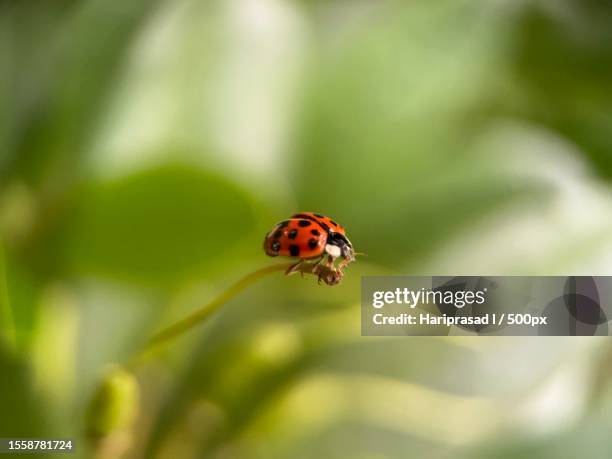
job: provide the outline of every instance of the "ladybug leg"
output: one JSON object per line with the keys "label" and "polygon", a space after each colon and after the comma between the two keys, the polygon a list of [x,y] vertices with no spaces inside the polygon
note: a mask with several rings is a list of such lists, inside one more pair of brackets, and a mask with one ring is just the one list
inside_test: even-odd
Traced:
{"label": "ladybug leg", "polygon": [[335,271],[336,270],[334,264],[335,258],[330,255],[328,255],[327,262],[326,264],[328,269],[331,271]]}
{"label": "ladybug leg", "polygon": [[325,254],[322,254],[313,264],[313,269],[314,267],[314,266],[318,266],[324,260],[325,256]]}
{"label": "ladybug leg", "polygon": [[[304,261],[304,259],[300,259],[298,262],[288,267],[286,271],[285,270],[285,275],[287,276],[293,273],[298,271],[298,269],[297,269]],[[301,273],[302,275],[303,277],[303,273]]]}
{"label": "ladybug leg", "polygon": [[[328,271],[327,275],[329,272],[334,270],[333,263],[333,258],[327,254],[323,254],[313,265],[312,270],[313,274],[317,274],[318,278],[318,284],[320,285],[322,280],[326,274],[325,271],[325,267]],[[326,266],[323,268],[321,264],[327,255],[327,259]]]}
{"label": "ladybug leg", "polygon": [[346,258],[345,256],[341,262],[338,267],[338,271],[342,272],[353,260],[350,258]]}
{"label": "ladybug leg", "polygon": [[[320,285],[322,280],[328,285],[336,285],[341,281],[343,277],[343,273],[333,267],[334,258],[331,257],[331,262],[328,258],[327,266],[323,267],[320,265],[316,265],[317,269],[315,270],[318,275],[318,284]],[[328,268],[330,264],[333,268]]]}
{"label": "ladybug leg", "polygon": [[[321,263],[324,259],[326,254],[322,254],[318,259],[315,259],[311,264],[310,262],[311,271],[313,274],[317,274],[318,276],[318,283],[320,284],[322,276],[319,267]],[[300,271],[303,278],[304,272]]]}
{"label": "ladybug leg", "polygon": [[[319,261],[314,265],[314,272],[316,272],[318,276],[318,285],[320,285],[322,280],[327,274],[328,276],[330,272],[334,272],[333,259],[331,256],[327,255],[327,260],[325,264],[325,268],[323,268],[321,264],[325,258],[324,254]],[[327,273],[324,269],[327,268]]]}

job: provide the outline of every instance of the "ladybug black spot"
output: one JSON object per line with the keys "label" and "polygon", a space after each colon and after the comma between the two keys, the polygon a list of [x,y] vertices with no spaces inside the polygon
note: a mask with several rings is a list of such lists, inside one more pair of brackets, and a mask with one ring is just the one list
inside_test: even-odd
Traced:
{"label": "ladybug black spot", "polygon": [[330,229],[328,225],[322,222],[320,222],[321,227],[327,232],[329,232]]}
{"label": "ladybug black spot", "polygon": [[301,219],[311,221],[315,223],[319,223],[319,219],[316,218],[309,214],[296,214],[291,217],[294,219]]}
{"label": "ladybug black spot", "polygon": [[282,231],[280,230],[278,230],[274,233],[273,237],[276,239],[280,238],[282,235]]}
{"label": "ladybug black spot", "polygon": [[335,226],[338,226],[338,224],[334,221],[330,219],[330,223]]}
{"label": "ladybug black spot", "polygon": [[317,236],[317,237],[321,235],[321,233],[316,229],[314,229],[310,231],[312,235]]}
{"label": "ladybug black spot", "polygon": [[300,252],[300,250],[298,246],[294,244],[289,245],[289,249],[290,255],[295,257],[299,256]]}
{"label": "ladybug black spot", "polygon": [[277,240],[276,240],[272,242],[271,246],[271,250],[275,252],[277,252],[279,251],[281,247],[281,243]]}
{"label": "ladybug black spot", "polygon": [[299,232],[295,229],[293,229],[288,232],[288,238],[291,239],[295,239],[298,233]]}
{"label": "ladybug black spot", "polygon": [[279,223],[279,228],[284,228],[288,226],[289,222],[290,221],[286,220]]}
{"label": "ladybug black spot", "polygon": [[318,246],[318,242],[317,239],[313,238],[312,238],[308,240],[308,245],[310,249],[314,249]]}
{"label": "ladybug black spot", "polygon": [[310,221],[306,220],[301,220],[298,222],[298,226],[301,227],[306,227],[311,225],[312,223]]}

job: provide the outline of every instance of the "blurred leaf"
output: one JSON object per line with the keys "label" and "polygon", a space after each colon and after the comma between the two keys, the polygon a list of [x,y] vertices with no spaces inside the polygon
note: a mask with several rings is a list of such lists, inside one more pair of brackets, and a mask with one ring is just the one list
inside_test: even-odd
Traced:
{"label": "blurred leaf", "polygon": [[155,285],[169,285],[200,273],[205,269],[211,270],[216,262],[252,231],[255,224],[254,212],[245,193],[231,183],[219,177],[185,165],[164,165],[111,181],[86,187],[79,196],[68,223],[61,233],[66,235],[68,262],[73,272],[83,274],[92,273]]}
{"label": "blurred leaf", "polygon": [[346,226],[352,242],[374,261],[397,267],[424,255],[434,246],[489,212],[526,195],[533,199],[539,190],[514,178],[504,178],[499,170],[472,153],[473,142],[485,127],[478,109],[497,88],[494,77],[500,66],[498,57],[507,30],[490,3],[447,2],[414,2],[406,9],[401,2],[391,2],[375,14],[366,17],[351,31],[350,38],[341,37],[331,46],[323,47],[311,79],[297,146],[297,166],[293,168],[300,207],[329,214]]}
{"label": "blurred leaf", "polygon": [[612,447],[608,439],[612,423],[609,407],[610,399],[608,398],[606,402],[596,414],[590,417],[582,419],[580,423],[564,431],[547,434],[537,434],[524,436],[516,435],[504,438],[495,437],[478,448],[469,448],[462,457],[468,459],[513,459],[519,457],[525,457],[543,459],[573,459],[579,457],[583,457],[591,459],[606,459],[612,456]]}
{"label": "blurred leaf", "polygon": [[587,1],[567,1],[555,6],[537,2],[529,2],[521,14],[519,22],[514,32],[513,69],[521,89],[521,98],[503,100],[502,105],[510,108],[519,116],[550,126],[579,145],[601,174],[612,178],[612,143],[609,133],[612,122],[612,92],[609,87],[612,76],[612,26],[612,6],[609,2]]}
{"label": "blurred leaf", "polygon": [[5,94],[9,99],[9,105],[14,107],[11,135],[6,144],[12,154],[9,158],[0,158],[9,168],[0,168],[0,174],[19,172],[35,182],[53,176],[56,186],[69,177],[74,178],[79,158],[84,154],[98,116],[105,107],[105,98],[112,85],[127,51],[129,43],[146,17],[154,8],[156,2],[142,1],[120,3],[97,0],[79,2],[65,2],[62,9],[53,2],[32,4],[15,2],[6,10],[12,21],[0,24],[14,45],[8,61],[13,69],[12,76],[7,83],[11,89]]}
{"label": "blurred leaf", "polygon": [[39,297],[41,289],[41,283],[25,264],[12,251],[6,250],[4,254],[0,254],[0,281],[0,300],[5,308],[4,317],[5,323],[0,322],[7,332],[13,335],[15,345],[18,352],[28,350],[35,332]]}
{"label": "blurred leaf", "polygon": [[43,431],[46,417],[44,401],[37,395],[27,363],[18,359],[13,355],[9,354],[5,348],[0,344],[0,393],[0,405],[2,409],[0,417],[0,432],[7,437],[23,437],[30,438],[40,436]]}

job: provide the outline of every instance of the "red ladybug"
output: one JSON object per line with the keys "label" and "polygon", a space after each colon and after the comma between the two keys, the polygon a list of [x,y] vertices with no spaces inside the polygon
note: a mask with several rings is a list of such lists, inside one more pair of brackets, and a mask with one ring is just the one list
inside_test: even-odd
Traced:
{"label": "red ladybug", "polygon": [[[295,272],[297,267],[306,260],[316,260],[317,266],[327,256],[327,266],[329,270],[341,276],[345,267],[356,258],[352,245],[345,234],[345,229],[330,218],[317,213],[303,212],[294,215],[289,219],[277,223],[267,235],[264,241],[264,250],[268,256],[283,256],[300,257],[299,261],[288,269],[286,275]],[[342,259],[336,270],[334,263],[338,257]]]}

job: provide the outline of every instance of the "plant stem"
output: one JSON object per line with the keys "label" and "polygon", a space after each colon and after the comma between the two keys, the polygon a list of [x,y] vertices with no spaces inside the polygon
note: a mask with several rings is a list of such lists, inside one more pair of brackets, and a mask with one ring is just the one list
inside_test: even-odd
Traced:
{"label": "plant stem", "polygon": [[323,281],[328,285],[335,285],[341,281],[342,274],[331,267],[316,263],[302,263],[298,265],[291,263],[284,263],[264,267],[246,275],[203,306],[182,319],[157,333],[148,341],[143,349],[129,361],[128,366],[134,366],[153,348],[177,338],[203,322],[212,315],[223,305],[248,287],[267,275],[275,272],[286,271],[292,266],[295,273],[315,275],[319,278],[319,283]]}
{"label": "plant stem", "polygon": [[286,270],[291,265],[287,264],[275,264],[277,265],[266,266],[248,274],[225,290],[209,302],[186,317],[162,330],[156,334],[148,341],[143,350],[139,355],[144,354],[163,343],[167,342],[174,339],[187,332],[201,323],[213,314],[223,305],[251,285],[265,276],[272,273]]}

